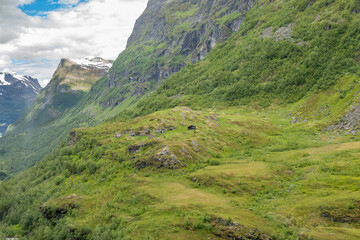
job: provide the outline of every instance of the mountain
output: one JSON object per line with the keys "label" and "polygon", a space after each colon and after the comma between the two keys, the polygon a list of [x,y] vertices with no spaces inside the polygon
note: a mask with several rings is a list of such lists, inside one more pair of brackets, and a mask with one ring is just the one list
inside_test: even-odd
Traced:
{"label": "mountain", "polygon": [[[356,75],[359,71],[359,42],[356,40],[359,34],[358,1],[350,1],[345,4],[340,1],[334,1],[328,4],[323,1],[300,1],[296,3],[290,1],[286,3],[259,1],[246,16],[238,32],[232,35],[230,39],[214,49],[203,61],[193,64],[189,64],[178,74],[173,75],[149,97],[137,106],[138,115],[181,105],[190,106],[196,108],[212,107],[217,105],[226,106],[247,104],[256,102],[262,107],[267,107],[273,104],[294,103],[318,91],[325,90],[344,78],[351,77],[357,78]],[[350,104],[332,111],[343,111],[349,110]],[[318,111],[325,106],[314,105]],[[323,11],[332,11],[328,16]]]}
{"label": "mountain", "polygon": [[[233,0],[195,1],[178,1],[150,0],[146,9],[135,25],[133,33],[129,39],[127,48],[120,54],[107,74],[95,83],[89,92],[81,98],[78,94],[77,104],[73,105],[74,101],[69,105],[73,106],[67,109],[66,114],[59,115],[58,109],[50,108],[50,112],[38,109],[43,105],[38,101],[30,114],[21,118],[9,128],[6,139],[1,139],[0,143],[6,150],[2,156],[5,167],[11,174],[25,169],[41,159],[63,140],[65,139],[71,128],[83,126],[92,126],[111,118],[136,105],[139,100],[160,86],[170,75],[179,71],[188,63],[196,62],[201,59],[213,48],[227,39],[238,30],[247,12],[253,5],[253,1],[246,0],[238,1]],[[45,103],[49,91],[45,91],[39,98]],[[37,144],[22,144],[30,139]],[[23,145],[21,152],[15,146]],[[51,115],[57,116],[54,121]],[[120,115],[126,117],[127,113]],[[26,132],[25,137],[22,132]]]}
{"label": "mountain", "polygon": [[0,137],[4,134],[9,124],[13,123],[19,117],[33,104],[37,96],[42,89],[37,80],[29,76],[24,76],[14,73],[0,72],[0,113],[1,111],[0,120]]}
{"label": "mountain", "polygon": [[[360,86],[360,2],[356,0],[326,0],[188,1],[152,1],[138,21],[125,51],[121,53],[109,71],[72,107],[52,122],[0,139],[0,177],[7,178],[0,183],[0,237],[36,239],[276,239],[292,240],[321,239],[360,239],[359,191],[359,157],[360,141],[359,132]],[[203,57],[199,53],[208,45],[194,37],[190,42],[192,52],[184,51],[190,46],[183,41],[208,23],[212,26],[201,38],[206,42],[218,26],[228,34]],[[241,23],[237,31],[231,32],[233,21]],[[180,59],[176,65],[172,64],[177,55]]]}
{"label": "mountain", "polygon": [[136,22],[133,32],[129,38],[126,50],[121,53],[110,70],[108,75],[95,84],[88,97],[87,105],[81,105],[81,109],[90,108],[86,115],[96,115],[95,121],[99,121],[113,116],[137,102],[142,97],[155,89],[166,79],[171,75],[181,70],[186,64],[196,62],[202,59],[218,44],[222,43],[239,29],[247,12],[255,3],[251,0],[243,0],[239,1],[229,0],[213,0],[209,1],[187,0],[178,1],[150,0],[146,9]]}
{"label": "mountain", "polygon": [[108,72],[113,62],[97,57],[87,57],[79,59],[62,59],[58,67],[48,85],[43,90],[38,97],[34,105],[30,110],[29,113],[23,116],[8,128],[7,134],[11,134],[15,131],[22,131],[30,129],[52,121],[60,116],[69,109],[76,105],[83,96],[90,90],[91,86],[95,83]]}

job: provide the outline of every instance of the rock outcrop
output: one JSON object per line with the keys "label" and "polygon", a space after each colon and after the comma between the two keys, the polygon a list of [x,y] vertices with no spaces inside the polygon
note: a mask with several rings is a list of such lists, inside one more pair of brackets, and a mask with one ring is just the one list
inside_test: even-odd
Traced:
{"label": "rock outcrop", "polygon": [[257,229],[251,229],[239,223],[229,220],[227,220],[219,218],[214,218],[211,220],[211,224],[213,227],[212,233],[217,236],[223,239],[240,240],[271,240],[271,237],[268,236]]}
{"label": "rock outcrop", "polygon": [[173,169],[177,169],[185,166],[182,162],[178,160],[176,156],[171,152],[168,146],[164,145],[159,148],[161,149],[156,149],[154,154],[153,152],[150,157],[145,157],[141,159],[136,162],[135,167],[136,169],[140,169],[148,167],[161,168]]}
{"label": "rock outcrop", "polygon": [[335,131],[348,134],[357,135],[360,130],[360,105],[356,105],[351,107],[347,114],[342,117],[338,122],[326,128],[326,130],[331,131]]}

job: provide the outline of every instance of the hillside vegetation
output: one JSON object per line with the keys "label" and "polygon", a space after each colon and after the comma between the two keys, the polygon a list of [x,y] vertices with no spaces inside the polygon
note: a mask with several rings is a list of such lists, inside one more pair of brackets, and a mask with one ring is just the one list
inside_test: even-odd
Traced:
{"label": "hillside vegetation", "polygon": [[[129,39],[127,49],[122,52],[114,63],[108,75],[97,81],[89,93],[85,95],[80,92],[66,96],[60,92],[61,88],[49,88],[49,92],[68,103],[65,107],[66,114],[57,114],[63,112],[63,104],[51,105],[44,110],[39,111],[38,106],[41,106],[48,96],[43,96],[39,104],[31,110],[35,117],[36,121],[29,121],[25,115],[13,126],[4,139],[0,139],[0,144],[4,149],[0,159],[0,170],[9,175],[16,173],[32,165],[50,152],[54,145],[58,145],[68,133],[71,128],[89,125],[93,126],[120,113],[124,110],[134,106],[141,97],[145,96],[156,88],[172,74],[179,71],[189,62],[195,62],[205,57],[210,50],[218,43],[224,42],[231,34],[239,29],[246,13],[254,4],[253,0],[218,0],[206,1],[188,0],[176,1],[150,0],[147,8],[135,25],[133,33]],[[54,83],[64,80],[61,75]],[[30,139],[37,144],[27,144]],[[179,28],[180,24],[187,28]],[[55,118],[51,117],[55,112]],[[38,128],[33,128],[34,124]]]}
{"label": "hillside vegetation", "polygon": [[[360,37],[360,2],[356,0],[278,0],[240,1],[254,6],[244,16],[228,9],[210,21],[222,26],[241,18],[241,28],[217,46],[202,59],[190,64],[192,54],[180,59],[183,67],[171,72],[169,77],[153,78],[148,70],[159,59],[153,54],[158,43],[141,42],[155,36],[145,25],[144,31],[135,31],[129,41],[129,47],[119,57],[107,76],[99,80],[87,95],[63,117],[51,124],[22,134],[38,143],[38,150],[30,159],[31,148],[15,151],[16,144],[25,139],[19,135],[8,136],[4,141],[0,170],[5,169],[6,174],[22,170],[35,163],[40,155],[52,151],[34,166],[15,176],[0,182],[0,237],[16,237],[28,239],[282,239],[360,239],[359,155],[360,151],[360,139],[358,135],[360,75],[359,71]],[[191,1],[178,5],[173,2],[161,9],[163,14],[172,13],[172,18],[166,20],[195,18],[205,1]],[[153,0],[138,23],[145,22],[163,1]],[[25,162],[15,156],[20,153],[27,157]],[[214,1],[220,6],[233,1]],[[177,52],[170,49],[167,60]],[[45,147],[50,141],[58,147]],[[182,23],[181,29],[188,29],[189,25]],[[168,62],[157,69],[166,69]],[[197,130],[187,130],[193,124]]]}
{"label": "hillside vegetation", "polygon": [[156,92],[139,104],[139,114],[179,105],[191,106],[195,108],[209,107],[220,105],[242,105],[255,102],[264,107],[268,107],[272,103],[293,103],[315,92],[327,89],[346,75],[355,74],[357,80],[359,75],[360,24],[359,11],[360,5],[359,1],[337,1],[319,0],[315,1],[301,0],[287,1],[259,1],[246,16],[239,32],[233,35],[228,41],[218,46],[202,62],[187,65],[180,73],[172,75]]}
{"label": "hillside vegetation", "polygon": [[[329,239],[356,239],[360,238],[358,204],[358,178],[359,138],[337,136],[329,133],[320,133],[309,123],[293,124],[286,115],[287,109],[275,111],[257,111],[246,108],[232,108],[215,111],[195,111],[183,107],[155,113],[129,122],[114,122],[91,128],[74,129],[67,142],[30,169],[10,180],[3,181],[0,185],[0,231],[4,236],[17,237],[26,236],[31,239],[151,239],[233,239],[229,236],[254,239]],[[197,130],[187,130],[190,124],[196,125]],[[165,133],[155,133],[156,129],[166,129]],[[133,131],[136,137],[130,136]]]}

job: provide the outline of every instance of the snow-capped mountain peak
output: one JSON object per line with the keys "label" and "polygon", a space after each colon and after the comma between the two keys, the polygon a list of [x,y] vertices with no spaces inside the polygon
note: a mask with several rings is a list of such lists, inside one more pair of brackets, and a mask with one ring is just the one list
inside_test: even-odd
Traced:
{"label": "snow-capped mountain peak", "polygon": [[108,70],[112,65],[113,61],[106,60],[102,58],[98,57],[89,56],[87,57],[76,59],[68,59],[71,61],[78,65],[79,65],[83,68],[87,69],[88,68],[94,68]]}
{"label": "snow-capped mountain peak", "polygon": [[32,105],[35,101],[42,88],[36,79],[29,76],[23,76],[19,74],[12,72],[0,72],[0,107],[1,111],[0,118],[0,137],[4,134],[9,124],[13,123],[23,113],[27,111],[28,107]]}
{"label": "snow-capped mountain peak", "polygon": [[41,88],[41,87],[38,82],[38,80],[29,76],[25,76],[18,74],[14,72],[0,72],[0,86],[8,86],[12,85],[16,86],[21,87],[20,85],[22,85],[26,88],[30,88],[37,94],[40,92]]}
{"label": "snow-capped mountain peak", "polygon": [[0,73],[0,85],[11,85],[11,83],[7,82],[6,79],[6,73]]}

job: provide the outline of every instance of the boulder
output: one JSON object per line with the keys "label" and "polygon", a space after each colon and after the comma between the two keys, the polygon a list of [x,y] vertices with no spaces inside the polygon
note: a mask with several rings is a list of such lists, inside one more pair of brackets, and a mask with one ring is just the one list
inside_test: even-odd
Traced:
{"label": "boulder", "polygon": [[164,168],[173,169],[177,169],[185,166],[181,161],[180,162],[165,144],[157,153],[153,155],[148,158],[137,161],[135,165],[135,168],[139,170],[147,167]]}
{"label": "boulder", "polygon": [[132,154],[134,154],[141,151],[141,148],[150,146],[156,144],[156,142],[150,142],[146,143],[138,143],[128,146],[128,147],[127,151]]}
{"label": "boulder", "polygon": [[115,138],[119,138],[123,136],[123,134],[121,133],[115,133],[114,136]]}
{"label": "boulder", "polygon": [[68,146],[71,148],[76,144],[77,140],[76,131],[74,130],[70,132],[70,134],[68,142]]}

